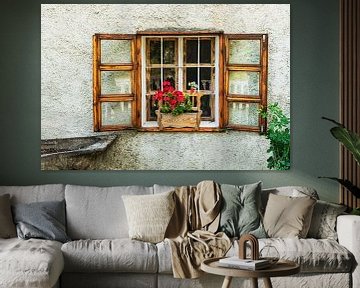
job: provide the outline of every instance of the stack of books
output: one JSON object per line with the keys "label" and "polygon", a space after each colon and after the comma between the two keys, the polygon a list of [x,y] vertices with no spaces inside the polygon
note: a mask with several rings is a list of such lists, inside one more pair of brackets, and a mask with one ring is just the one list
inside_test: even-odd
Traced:
{"label": "stack of books", "polygon": [[237,256],[227,258],[223,258],[219,260],[219,266],[231,268],[243,269],[250,270],[258,270],[267,268],[271,266],[271,262],[269,260],[265,259],[254,260],[248,259],[241,259]]}

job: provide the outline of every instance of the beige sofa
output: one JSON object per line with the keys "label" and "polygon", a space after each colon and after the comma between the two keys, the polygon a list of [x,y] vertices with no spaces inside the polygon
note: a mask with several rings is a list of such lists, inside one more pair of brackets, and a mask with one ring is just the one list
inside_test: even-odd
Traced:
{"label": "beige sofa", "polygon": [[[155,244],[128,239],[128,227],[122,195],[131,195],[155,194],[171,190],[173,187],[155,185],[151,187],[135,186],[99,187],[53,184],[55,185],[21,186],[0,186],[0,195],[10,194],[12,203],[26,203],[43,201],[66,200],[67,235],[73,240],[64,244],[54,241],[36,239],[22,240],[16,238],[0,239],[0,288],[21,287],[74,287],[79,288],[104,287],[108,288],[115,287],[167,287],[221,287],[222,277],[207,274],[197,279],[176,279],[172,278],[171,251],[169,245],[165,241]],[[268,243],[276,247],[281,257],[299,262],[302,272],[294,276],[276,278],[272,279],[274,287],[360,287],[360,271],[356,263],[360,260],[360,216],[342,215],[337,218],[338,241],[327,239],[314,239],[274,238],[260,239],[260,248]],[[267,194],[272,191],[278,194],[295,196],[293,187],[263,190],[263,203],[266,204]],[[234,279],[233,286],[244,284],[247,288],[250,281],[242,279]],[[227,255],[234,255],[238,252],[236,240]]]}

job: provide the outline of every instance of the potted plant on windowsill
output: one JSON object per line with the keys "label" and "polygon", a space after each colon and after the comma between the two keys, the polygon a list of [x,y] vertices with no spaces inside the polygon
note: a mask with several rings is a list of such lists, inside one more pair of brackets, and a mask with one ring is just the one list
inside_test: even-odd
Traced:
{"label": "potted plant on windowsill", "polygon": [[[157,120],[160,130],[167,128],[194,128],[196,131],[199,127],[202,111],[200,109],[200,103],[201,93],[196,92],[196,83],[189,83],[191,88],[190,93],[184,93],[175,89],[169,81],[163,81],[163,89],[156,92],[153,97],[158,108],[155,112],[157,116]],[[196,102],[196,106],[194,106],[194,98],[197,98]]]}
{"label": "potted plant on windowsill", "polygon": [[[354,132],[349,130],[342,124],[335,121],[335,120],[324,117],[321,118],[334,123],[334,124],[338,125],[330,129],[330,131],[334,138],[341,142],[345,147],[353,156],[358,165],[360,165],[360,136]],[[318,177],[321,178],[326,178],[337,181],[349,191],[358,199],[360,198],[360,188],[355,185],[347,179],[341,179],[334,177]],[[360,215],[360,207],[354,208],[351,213],[356,215]]]}

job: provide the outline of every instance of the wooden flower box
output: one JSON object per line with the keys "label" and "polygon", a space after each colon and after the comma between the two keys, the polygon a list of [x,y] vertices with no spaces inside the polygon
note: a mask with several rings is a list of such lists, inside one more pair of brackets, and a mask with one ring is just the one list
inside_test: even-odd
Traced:
{"label": "wooden flower box", "polygon": [[189,112],[174,116],[173,114],[169,113],[161,113],[158,109],[156,112],[157,116],[157,120],[159,127],[160,130],[163,130],[165,128],[193,128],[194,130],[198,130],[199,128],[201,117],[202,111],[200,110],[192,112]]}

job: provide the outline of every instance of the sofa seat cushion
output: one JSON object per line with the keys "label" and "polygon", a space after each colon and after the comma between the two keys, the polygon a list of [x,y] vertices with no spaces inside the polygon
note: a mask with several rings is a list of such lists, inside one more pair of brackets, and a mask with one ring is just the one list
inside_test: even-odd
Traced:
{"label": "sofa seat cushion", "polygon": [[[302,273],[323,273],[332,272],[336,273],[345,272],[345,273],[350,272],[354,264],[354,259],[352,254],[344,247],[334,240],[326,239],[318,239],[278,238],[269,238],[265,239],[259,239],[259,248],[260,250],[266,245],[274,246],[278,251],[280,255],[280,258],[294,261],[300,265]],[[171,258],[171,249],[166,241],[157,244],[159,264],[159,273],[166,274],[172,273]],[[227,256],[233,256],[238,255],[238,243],[236,240],[227,254]]]}
{"label": "sofa seat cushion", "polygon": [[16,238],[12,238],[10,239],[0,239],[0,287],[17,287],[21,288],[25,287],[29,288],[34,287],[40,288],[44,287],[48,288],[54,286],[63,270],[64,264],[64,260],[61,251],[61,243],[55,241],[35,239],[24,240]]}
{"label": "sofa seat cushion", "polygon": [[63,253],[65,262],[65,272],[122,272],[145,273],[156,273],[158,267],[156,246],[153,244],[125,238],[120,239],[88,240],[80,240],[68,242],[63,245],[61,249]]}
{"label": "sofa seat cushion", "polygon": [[[309,238],[305,239],[293,238],[269,238],[265,239],[259,239],[259,251],[266,245],[275,247],[278,252],[281,259],[285,259],[293,261],[300,265],[302,273],[307,273],[350,272],[354,264],[354,259],[352,254],[343,246],[342,246],[336,241],[328,239],[317,239]],[[233,256],[237,254],[238,248],[237,242],[235,242],[233,246],[228,252],[228,256]]]}

